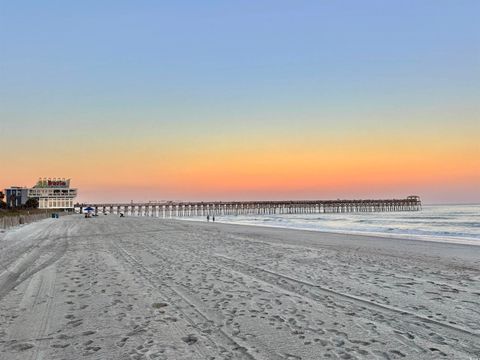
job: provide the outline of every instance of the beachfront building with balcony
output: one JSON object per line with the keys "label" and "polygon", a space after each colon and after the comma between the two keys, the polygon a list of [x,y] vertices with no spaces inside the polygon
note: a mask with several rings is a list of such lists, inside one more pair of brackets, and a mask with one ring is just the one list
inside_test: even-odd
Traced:
{"label": "beachfront building with balcony", "polygon": [[70,179],[58,178],[40,178],[35,186],[29,189],[28,190],[28,197],[38,199],[40,209],[73,209],[74,205],[74,200],[77,195],[77,188],[70,188]]}

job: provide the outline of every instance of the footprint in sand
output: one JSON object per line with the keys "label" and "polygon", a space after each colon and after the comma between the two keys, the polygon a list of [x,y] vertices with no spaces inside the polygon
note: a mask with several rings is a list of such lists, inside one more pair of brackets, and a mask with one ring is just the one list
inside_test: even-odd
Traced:
{"label": "footprint in sand", "polygon": [[76,319],[78,320],[73,320],[68,322],[67,325],[69,325],[73,327],[77,327],[81,325],[83,322],[83,320],[81,319]]}
{"label": "footprint in sand", "polygon": [[15,351],[24,351],[30,349],[34,347],[34,345],[30,343],[19,343],[11,346],[11,349]]}
{"label": "footprint in sand", "polygon": [[191,334],[187,335],[189,336],[183,337],[182,336],[182,340],[189,345],[191,345],[197,342],[198,340],[198,339],[195,335]]}
{"label": "footprint in sand", "polygon": [[129,339],[129,337],[125,337],[123,338],[119,341],[117,342],[117,346],[119,347],[123,347],[128,339]]}

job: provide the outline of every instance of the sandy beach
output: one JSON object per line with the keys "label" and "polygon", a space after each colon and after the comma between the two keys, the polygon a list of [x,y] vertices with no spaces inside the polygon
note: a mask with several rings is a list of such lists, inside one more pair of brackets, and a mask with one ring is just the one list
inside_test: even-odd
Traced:
{"label": "sandy beach", "polygon": [[89,219],[74,215],[56,219],[48,219],[0,233],[0,359],[290,359],[476,359],[480,357],[480,246],[303,231],[227,224],[128,217],[120,218],[112,215]]}

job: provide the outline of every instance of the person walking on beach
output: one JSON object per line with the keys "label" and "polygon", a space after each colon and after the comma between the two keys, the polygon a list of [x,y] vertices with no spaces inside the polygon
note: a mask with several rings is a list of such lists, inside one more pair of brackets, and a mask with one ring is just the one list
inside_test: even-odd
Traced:
{"label": "person walking on beach", "polygon": [[215,222],[215,216],[213,214],[212,219],[212,221]]}
{"label": "person walking on beach", "polygon": [[207,214],[207,222],[209,222],[210,218],[209,214],[208,216]]}

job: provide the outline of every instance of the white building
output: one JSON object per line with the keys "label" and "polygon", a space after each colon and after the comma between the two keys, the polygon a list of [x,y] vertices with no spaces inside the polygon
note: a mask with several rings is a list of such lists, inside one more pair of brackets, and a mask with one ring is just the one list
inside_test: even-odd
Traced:
{"label": "white building", "polygon": [[74,199],[77,195],[77,189],[73,188],[70,188],[70,179],[50,178],[40,178],[35,186],[29,189],[28,190],[28,198],[37,198],[39,202],[39,209],[73,209],[74,205]]}

